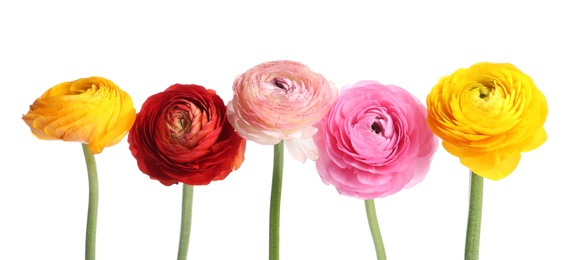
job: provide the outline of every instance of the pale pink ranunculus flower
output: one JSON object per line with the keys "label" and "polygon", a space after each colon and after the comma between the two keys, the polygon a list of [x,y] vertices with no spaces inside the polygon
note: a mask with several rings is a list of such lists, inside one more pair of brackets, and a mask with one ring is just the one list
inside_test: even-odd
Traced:
{"label": "pale pink ranunculus flower", "polygon": [[287,149],[294,158],[303,162],[308,158],[312,160],[318,159],[318,152],[311,138],[318,130],[313,126],[326,115],[338,96],[338,90],[334,84],[326,80],[323,76],[312,71],[305,65],[296,61],[281,60],[263,63],[248,70],[236,78],[233,85],[234,97],[228,104],[227,112],[229,121],[242,138],[266,145],[274,145],[283,140]]}
{"label": "pale pink ranunculus flower", "polygon": [[316,168],[324,183],[334,185],[340,194],[368,200],[387,196],[421,182],[429,170],[430,163],[438,145],[438,139],[426,124],[427,110],[417,98],[402,88],[392,85],[384,85],[375,81],[360,81],[349,87],[343,88],[339,97],[328,114],[317,124],[318,132],[313,138],[318,148],[320,157],[316,162]]}

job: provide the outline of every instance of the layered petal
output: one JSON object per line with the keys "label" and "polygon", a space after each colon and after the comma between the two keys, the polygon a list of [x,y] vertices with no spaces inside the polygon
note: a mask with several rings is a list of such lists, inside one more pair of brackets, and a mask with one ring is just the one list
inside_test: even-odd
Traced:
{"label": "layered petal", "polygon": [[328,81],[321,75],[313,72],[306,66],[298,62],[282,60],[264,63],[251,68],[236,78],[233,85],[234,97],[228,104],[228,112],[229,121],[243,138],[265,145],[274,145],[283,140],[287,141],[287,148],[293,157],[303,162],[308,158],[315,160],[317,152],[315,148],[307,142],[298,143],[294,141],[311,138],[317,131],[314,125],[327,113],[337,97],[338,91],[334,84]]}
{"label": "layered petal", "polygon": [[467,68],[460,69],[448,76],[442,77],[427,97],[428,115],[427,121],[429,126],[443,141],[443,145],[448,152],[460,158],[461,162],[477,174],[488,179],[499,180],[509,175],[518,165],[521,152],[533,150],[545,142],[547,136],[543,127],[548,111],[546,100],[544,96],[537,88],[531,78],[511,64],[482,62]]}
{"label": "layered petal", "polygon": [[246,141],[240,137],[227,120],[226,107],[221,98],[212,90],[208,90],[201,86],[176,84],[157,94],[150,96],[144,103],[141,110],[137,115],[134,126],[129,133],[128,140],[132,154],[135,158],[141,171],[165,185],[170,185],[180,182],[190,185],[205,185],[214,180],[221,180],[228,176],[230,172],[239,168],[244,159],[245,145]]}
{"label": "layered petal", "polygon": [[329,112],[317,125],[318,132],[313,138],[320,154],[315,166],[324,183],[334,185],[341,194],[362,199],[371,199],[383,197],[396,193],[406,187],[410,187],[422,181],[429,169],[429,165],[438,145],[438,140],[426,124],[427,111],[421,102],[405,90],[393,85],[383,85],[375,81],[360,81],[349,87],[343,88],[342,93]]}
{"label": "layered petal", "polygon": [[136,115],[133,103],[130,96],[111,81],[100,77],[90,77],[68,82],[61,83],[48,90],[30,106],[30,110],[22,118],[29,127],[34,135],[40,139],[47,140],[60,140],[74,142],[86,143],[93,154],[101,153],[104,148],[114,145],[121,141],[133,124]]}

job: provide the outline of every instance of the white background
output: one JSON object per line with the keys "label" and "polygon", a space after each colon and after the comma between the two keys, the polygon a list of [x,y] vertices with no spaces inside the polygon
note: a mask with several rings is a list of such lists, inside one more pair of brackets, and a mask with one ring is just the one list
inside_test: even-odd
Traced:
{"label": "white background", "polygon": [[[521,163],[512,175],[498,182],[485,180],[481,259],[572,259],[573,234],[571,148],[573,144],[570,133],[573,61],[572,9],[566,1],[351,1],[343,4],[332,1],[242,1],[234,1],[138,2],[76,1],[3,1],[0,5],[0,101],[2,149],[0,179],[0,259],[82,259],[88,194],[87,177],[81,147],[78,143],[36,140],[21,119],[31,103],[47,89],[61,82],[96,75],[111,79],[133,97],[137,111],[147,97],[175,83],[196,83],[216,90],[227,103],[232,96],[231,87],[234,77],[253,66],[266,61],[284,59],[300,61],[340,86],[368,79],[401,86],[423,100],[440,77],[481,61],[510,62],[531,76],[548,99],[549,115],[545,126],[549,136],[547,142],[537,150],[523,154]],[[125,140],[96,156],[100,181],[100,200],[97,248],[98,259],[175,259],[179,232],[181,184],[167,187],[139,172]],[[425,181],[410,189],[375,201],[388,259],[462,259],[468,202],[469,172],[440,146]],[[267,229],[273,147],[248,142],[245,163],[225,180],[195,189],[189,259],[267,259]],[[376,259],[365,215],[363,201],[339,195],[333,187],[322,183],[311,161],[302,164],[287,156],[284,176],[281,227],[281,259]]]}

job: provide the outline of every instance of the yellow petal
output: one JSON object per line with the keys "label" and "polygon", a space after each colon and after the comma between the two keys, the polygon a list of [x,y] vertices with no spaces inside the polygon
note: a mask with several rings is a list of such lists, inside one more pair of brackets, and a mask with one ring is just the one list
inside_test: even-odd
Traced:
{"label": "yellow petal", "polygon": [[525,152],[533,150],[537,148],[543,144],[547,139],[547,134],[544,128],[542,128],[533,136],[534,137],[530,139],[531,141],[527,146],[523,147],[523,150],[521,151]]}
{"label": "yellow petal", "polygon": [[118,143],[127,133],[133,124],[136,115],[131,98],[111,81],[100,77],[93,77],[79,79],[74,81],[61,83],[49,89],[31,105],[28,113],[21,118],[30,128],[33,134],[40,139],[51,140],[59,140],[86,143],[94,154],[100,153],[104,148]]}
{"label": "yellow petal", "polygon": [[501,156],[497,153],[491,153],[484,157],[475,158],[467,157],[463,157],[459,159],[461,163],[466,166],[478,175],[491,180],[499,180],[506,177],[514,171],[520,160],[521,156],[520,152],[515,154],[507,156]]}
{"label": "yellow petal", "polygon": [[535,149],[545,142],[547,135],[543,126],[547,116],[547,102],[544,96],[535,85],[532,79],[511,64],[482,62],[473,65],[469,68],[462,68],[448,76],[440,78],[437,84],[432,89],[426,100],[428,108],[428,117],[427,122],[431,130],[442,139],[444,148],[450,153],[460,158],[460,161],[481,176],[496,180],[506,177],[516,168],[520,158],[520,153]]}

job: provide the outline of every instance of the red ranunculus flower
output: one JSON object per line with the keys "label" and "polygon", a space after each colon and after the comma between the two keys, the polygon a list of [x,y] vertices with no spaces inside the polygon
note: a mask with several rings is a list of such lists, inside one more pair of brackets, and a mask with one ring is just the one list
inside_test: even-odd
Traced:
{"label": "red ranunculus flower", "polygon": [[240,137],[229,123],[226,114],[226,107],[222,99],[212,90],[207,90],[203,86],[175,84],[164,91],[151,96],[144,102],[128,135],[129,148],[136,159],[139,167],[142,172],[165,185],[170,185],[180,182],[190,185],[205,185],[214,180],[222,180],[232,171],[237,169],[243,163],[246,141]]}

